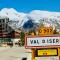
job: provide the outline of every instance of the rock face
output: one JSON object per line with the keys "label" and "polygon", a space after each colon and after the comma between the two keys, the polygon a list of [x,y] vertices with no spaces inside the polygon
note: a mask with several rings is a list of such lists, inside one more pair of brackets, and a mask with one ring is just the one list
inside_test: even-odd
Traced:
{"label": "rock face", "polygon": [[33,23],[31,20],[28,20],[28,21],[24,23],[23,28],[27,29],[32,28],[34,24]]}

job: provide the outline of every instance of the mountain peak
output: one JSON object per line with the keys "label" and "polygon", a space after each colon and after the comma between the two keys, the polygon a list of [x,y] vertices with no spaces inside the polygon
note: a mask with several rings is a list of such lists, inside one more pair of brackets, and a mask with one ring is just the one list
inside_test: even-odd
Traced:
{"label": "mountain peak", "polygon": [[4,8],[2,9],[1,10],[1,11],[6,12],[10,11],[15,12],[17,11],[13,8]]}

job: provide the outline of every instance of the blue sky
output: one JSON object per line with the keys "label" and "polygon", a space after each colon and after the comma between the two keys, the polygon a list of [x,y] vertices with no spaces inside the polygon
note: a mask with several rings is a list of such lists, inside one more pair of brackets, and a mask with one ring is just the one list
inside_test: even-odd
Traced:
{"label": "blue sky", "polygon": [[41,10],[54,11],[60,12],[60,0],[0,0],[0,9],[5,8],[13,8],[17,10],[18,11],[25,12],[29,12],[33,10]]}

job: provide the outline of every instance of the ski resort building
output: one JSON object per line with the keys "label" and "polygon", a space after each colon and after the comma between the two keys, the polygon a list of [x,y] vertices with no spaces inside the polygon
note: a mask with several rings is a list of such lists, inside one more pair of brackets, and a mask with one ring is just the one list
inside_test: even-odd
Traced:
{"label": "ski resort building", "polygon": [[0,17],[0,44],[4,44],[16,42],[17,40],[17,43],[20,39],[20,32],[18,32],[11,28],[12,27],[8,25],[9,19],[10,18],[4,17]]}

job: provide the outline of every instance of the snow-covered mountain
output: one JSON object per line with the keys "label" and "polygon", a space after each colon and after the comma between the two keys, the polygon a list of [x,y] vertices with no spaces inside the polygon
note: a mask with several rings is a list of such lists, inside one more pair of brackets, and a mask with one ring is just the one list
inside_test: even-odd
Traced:
{"label": "snow-covered mountain", "polygon": [[12,27],[17,28],[18,28],[23,25],[24,22],[26,22],[27,18],[26,16],[27,14],[21,12],[17,12],[15,9],[11,8],[3,8],[2,10],[1,8],[0,15],[2,17],[8,17],[10,21],[16,21],[12,23],[14,24],[11,24]]}
{"label": "snow-covered mountain", "polygon": [[44,26],[49,27],[47,26],[51,26],[55,29],[56,28],[58,30],[60,30],[60,12],[53,12],[45,11],[35,10],[29,13],[29,16],[35,23],[42,24],[43,22]]}
{"label": "snow-covered mountain", "polygon": [[[34,10],[28,13],[19,12],[12,8],[3,8],[2,10],[1,8],[0,15],[0,16],[4,17],[4,16],[8,17],[10,21],[19,21],[17,23],[15,22],[10,25],[11,27],[18,28],[23,27],[24,24],[29,20],[30,20],[35,24],[44,24],[44,26],[52,26],[54,29],[57,28],[55,29],[60,30],[60,12],[56,12],[44,11],[38,10]],[[27,24],[27,26],[28,26],[28,25]]]}

